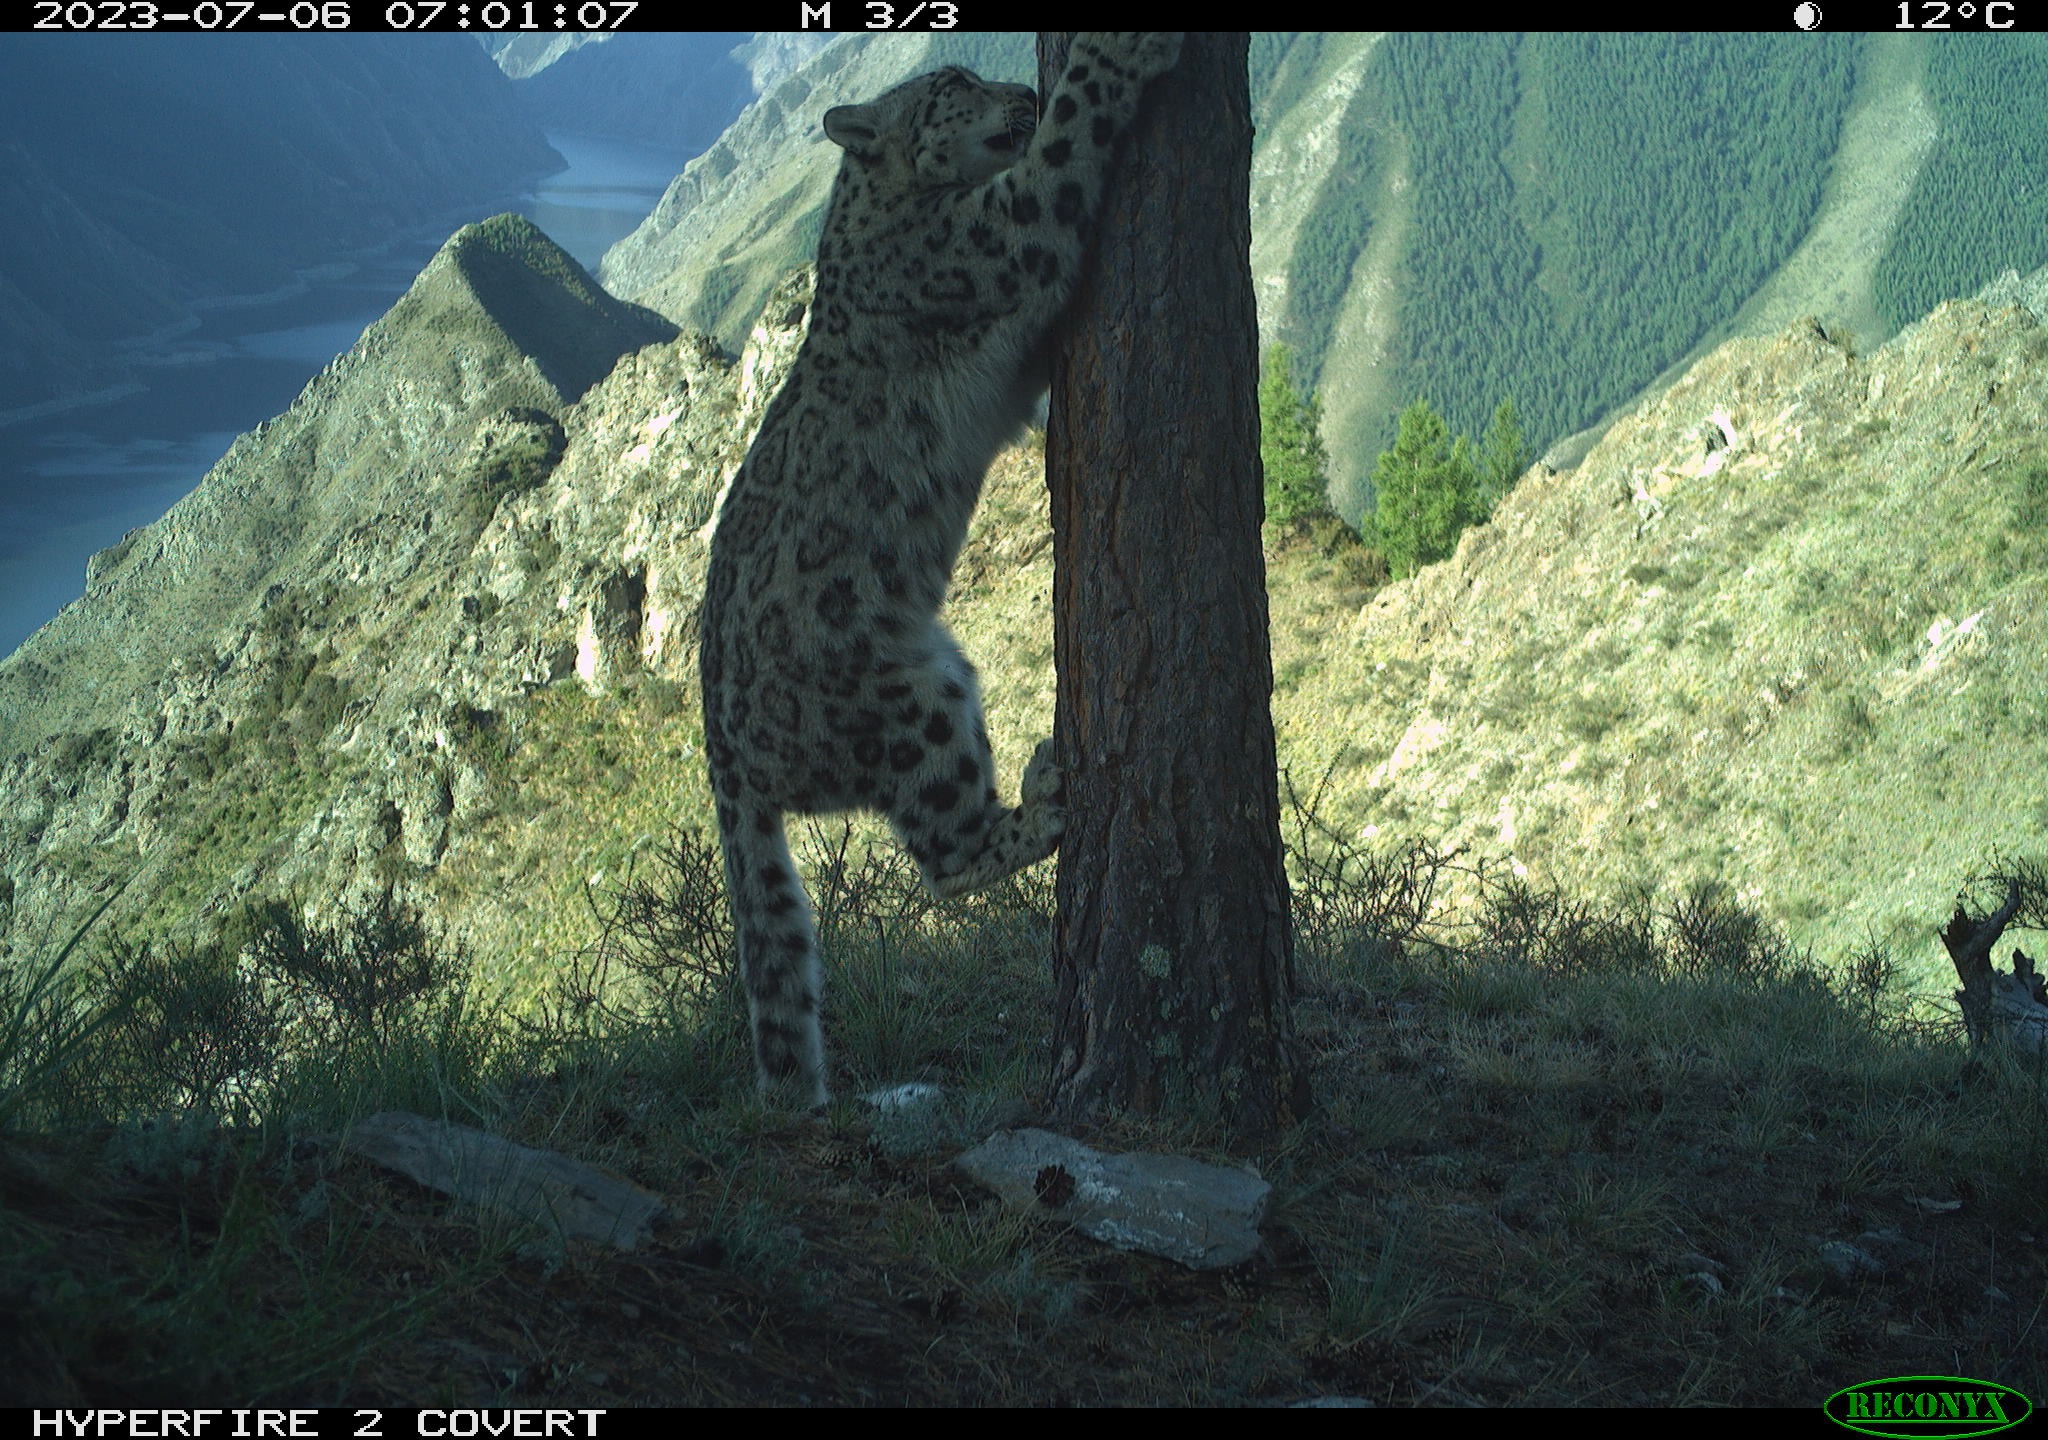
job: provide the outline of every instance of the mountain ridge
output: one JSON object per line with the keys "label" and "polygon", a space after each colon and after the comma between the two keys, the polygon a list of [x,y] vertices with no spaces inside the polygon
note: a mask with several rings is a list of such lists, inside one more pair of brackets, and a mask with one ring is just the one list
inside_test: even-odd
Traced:
{"label": "mountain ridge", "polygon": [[[359,546],[368,527],[385,524],[414,564],[443,549],[418,492],[461,454],[482,417],[510,408],[559,412],[621,353],[675,333],[661,318],[603,294],[575,261],[521,217],[505,215],[457,231],[387,315],[367,328],[357,344],[314,377],[288,411],[236,440],[221,461],[159,523],[141,528],[91,559],[87,591],[0,662],[0,687],[13,692],[0,713],[0,752],[27,748],[62,730],[87,730],[103,706],[124,701],[163,661],[209,645],[215,627],[263,592],[292,557]],[[150,634],[153,652],[141,654],[123,635]]]}

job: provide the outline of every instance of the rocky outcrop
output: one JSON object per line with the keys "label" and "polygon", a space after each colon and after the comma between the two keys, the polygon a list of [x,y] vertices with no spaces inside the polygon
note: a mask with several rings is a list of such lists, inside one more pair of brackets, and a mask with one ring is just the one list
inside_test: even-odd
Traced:
{"label": "rocky outcrop", "polygon": [[579,625],[589,615],[603,639],[602,678],[686,665],[711,499],[745,444],[735,363],[647,312],[612,299],[525,220],[502,217],[454,236],[401,301],[279,417],[240,440],[186,501],[97,558],[89,591],[0,667],[0,723],[11,758],[0,766],[0,864],[14,884],[11,933],[34,943],[79,894],[109,872],[192,873],[196,855],[235,856],[211,868],[216,892],[188,912],[200,918],[262,887],[339,900],[387,889],[395,877],[432,872],[504,798],[489,763],[503,748],[505,702],[576,673]]}
{"label": "rocky outcrop", "polygon": [[88,590],[0,665],[0,753],[31,748],[52,733],[89,731],[161,672],[165,660],[217,649],[224,629],[254,623],[254,600],[272,587],[357,591],[447,569],[475,542],[478,479],[466,460],[481,421],[509,409],[559,416],[623,354],[675,332],[658,317],[605,295],[580,267],[523,218],[504,216],[458,231],[388,314],[308,385],[289,411],[244,436],[166,517],[96,557]]}
{"label": "rocky outcrop", "polygon": [[1271,1195],[1271,1184],[1247,1170],[1210,1164],[1171,1154],[1106,1153],[1041,1128],[1002,1130],[953,1162],[962,1173],[997,1193],[1012,1209],[1068,1224],[1115,1248],[1157,1254],[1198,1271],[1243,1264],[1262,1252],[1259,1230]]}

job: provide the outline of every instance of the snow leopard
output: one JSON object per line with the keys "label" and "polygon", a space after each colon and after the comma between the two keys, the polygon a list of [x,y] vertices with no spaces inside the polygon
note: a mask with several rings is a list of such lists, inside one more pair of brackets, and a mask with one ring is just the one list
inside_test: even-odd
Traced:
{"label": "snow leopard", "polygon": [[987,471],[1000,446],[1018,437],[1045,389],[1050,340],[1079,276],[1119,136],[1134,121],[1145,84],[1177,63],[1180,34],[1082,33],[1040,119],[1035,91],[953,66],[915,77],[869,102],[826,110],[823,132],[842,152],[823,222],[807,336],[715,514],[699,633],[705,748],[762,1094],[813,1108],[828,1100],[820,1017],[821,969],[815,923],[785,836],[786,816],[864,808],[884,814],[936,898],[966,895],[1052,854],[1065,828],[1062,785],[1049,738],[1023,771],[1017,808],[1000,803],[976,673],[937,615]]}

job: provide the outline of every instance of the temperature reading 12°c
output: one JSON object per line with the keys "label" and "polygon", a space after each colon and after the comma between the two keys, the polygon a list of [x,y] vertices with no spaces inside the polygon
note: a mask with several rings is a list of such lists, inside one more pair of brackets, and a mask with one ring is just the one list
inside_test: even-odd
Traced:
{"label": "temperature reading 12\u00b0c", "polygon": [[2006,30],[2016,26],[2016,0],[1952,0],[1902,0],[1897,6],[1899,17],[1895,30],[1935,31],[1956,30]]}

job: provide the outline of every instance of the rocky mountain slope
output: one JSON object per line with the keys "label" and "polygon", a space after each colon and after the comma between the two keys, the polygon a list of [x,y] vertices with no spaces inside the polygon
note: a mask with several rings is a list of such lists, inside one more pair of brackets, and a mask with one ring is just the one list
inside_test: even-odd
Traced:
{"label": "rocky mountain slope", "polygon": [[2048,833],[2048,446],[2048,270],[1996,282],[1976,299],[1950,303],[1863,357],[1806,319],[1773,336],[1728,342],[1613,427],[1574,472],[1533,471],[1450,559],[1382,592],[1340,628],[1276,645],[1276,720],[1284,752],[1306,777],[1334,768],[1330,817],[1353,836],[1419,835],[1573,893],[1664,892],[1698,879],[1735,887],[1831,957],[1877,938],[1921,964],[1920,979],[1946,984],[1931,936],[1964,880],[1999,854],[2040,853]]}
{"label": "rocky mountain slope", "polygon": [[239,438],[207,476],[156,525],[141,528],[90,561],[88,590],[0,664],[11,703],[0,710],[0,752],[33,746],[55,731],[88,731],[175,661],[202,665],[223,632],[272,586],[303,586],[328,577],[388,585],[445,569],[472,537],[461,532],[479,423],[509,410],[558,413],[608,372],[620,355],[675,331],[657,316],[613,299],[527,221],[501,217],[457,232],[392,310],[310,384],[287,413]]}
{"label": "rocky mountain slope", "polygon": [[[399,305],[280,417],[241,440],[190,499],[98,561],[88,595],[0,670],[6,761],[0,764],[0,945],[32,954],[100,896],[125,883],[114,921],[152,934],[225,923],[248,898],[288,892],[315,910],[393,886],[469,937],[492,973],[529,979],[594,935],[597,898],[673,825],[705,818],[691,631],[712,504],[802,334],[802,276],[776,291],[738,360],[606,296],[526,222],[506,217],[460,233]],[[1709,878],[1742,890],[1830,955],[1875,934],[1917,942],[1992,848],[2039,846],[2048,743],[2040,665],[2048,584],[2048,271],[1949,306],[1861,359],[1808,323],[1724,346],[1611,432],[1573,473],[1534,472],[1452,559],[1370,597],[1315,551],[1290,547],[1270,557],[1280,760],[1305,788],[1328,771],[1325,818],[1349,836],[1456,843],[1537,883],[1601,889]],[[1038,459],[1028,448],[1000,461],[957,574],[949,615],[984,672],[998,759],[1010,774],[1050,716],[1049,553]]]}
{"label": "rocky mountain slope", "polygon": [[461,208],[508,194],[562,163],[515,100],[513,87],[470,38],[452,35],[0,35],[0,231],[0,416],[122,379],[121,360],[106,345],[196,325],[194,306],[292,287],[296,269],[328,262]]}
{"label": "rocky mountain slope", "polygon": [[568,677],[603,685],[619,655],[679,669],[697,591],[703,524],[723,466],[738,457],[738,396],[757,407],[763,397],[707,345],[598,290],[580,267],[520,217],[503,216],[457,233],[401,301],[279,417],[240,439],[189,498],[94,561],[88,592],[0,666],[0,746],[15,754],[0,779],[1,899],[13,944],[31,943],[83,892],[131,876],[134,912],[165,926],[198,922],[244,895],[282,884],[325,902],[436,869],[479,812],[497,813],[488,773],[508,747],[497,713]]}

